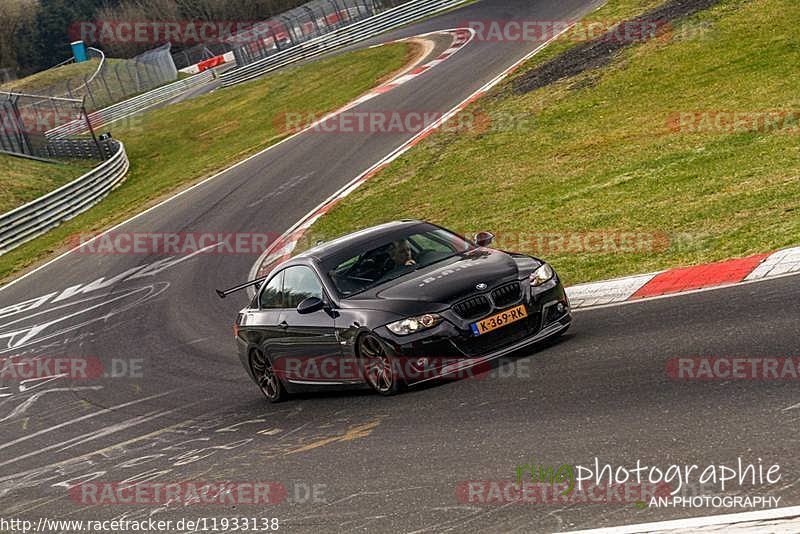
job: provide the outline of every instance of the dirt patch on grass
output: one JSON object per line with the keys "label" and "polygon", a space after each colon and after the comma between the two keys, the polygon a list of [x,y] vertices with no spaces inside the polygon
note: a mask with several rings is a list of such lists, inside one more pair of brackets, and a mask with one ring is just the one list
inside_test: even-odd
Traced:
{"label": "dirt patch on grass", "polygon": [[425,39],[411,39],[406,42],[408,46],[403,67],[387,74],[378,79],[377,86],[402,75],[408,72],[418,65],[433,49],[434,45],[433,41]]}
{"label": "dirt patch on grass", "polygon": [[668,37],[673,29],[672,23],[712,7],[722,0],[672,0],[640,16],[621,23],[598,38],[574,47],[552,60],[532,70],[514,81],[513,88],[515,93],[526,93],[544,87],[557,81],[575,76],[589,70],[605,66],[611,62],[618,52],[629,46],[649,40]]}

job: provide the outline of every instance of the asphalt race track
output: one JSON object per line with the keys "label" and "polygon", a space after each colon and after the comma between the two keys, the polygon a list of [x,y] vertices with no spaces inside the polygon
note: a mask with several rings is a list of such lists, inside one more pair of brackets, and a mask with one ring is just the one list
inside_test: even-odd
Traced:
{"label": "asphalt race track", "polygon": [[[502,360],[488,376],[439,384],[387,399],[364,392],[312,395],[270,407],[248,379],[235,354],[231,325],[245,295],[219,300],[213,290],[245,280],[256,255],[204,254],[187,257],[70,254],[0,291],[0,355],[87,356],[113,365],[140,366],[141,378],[127,372],[84,383],[59,379],[6,384],[0,393],[0,517],[84,519],[219,517],[278,517],[283,531],[400,532],[496,531],[545,532],[663,520],[709,514],[709,509],[669,508],[643,510],[633,503],[579,504],[469,503],[458,499],[458,487],[467,480],[512,480],[516,466],[534,460],[550,465],[592,463],[595,458],[612,465],[657,464],[735,465],[737,459],[781,465],[781,483],[753,493],[781,496],[780,506],[800,505],[800,461],[797,457],[800,398],[795,382],[705,382],[673,380],[666,371],[669,358],[693,356],[798,356],[799,278],[795,276],[669,298],[577,312],[573,328],[558,343]],[[402,143],[412,134],[364,134],[328,135],[307,132],[150,211],[116,230],[135,232],[283,232],[308,211]],[[535,47],[537,42],[472,42],[452,58],[413,80],[360,106],[358,110],[448,110]],[[84,503],[70,496],[69,485],[87,481],[272,481],[286,486],[288,501],[270,506],[154,506]],[[391,34],[388,39],[455,27],[467,20],[504,19],[565,20],[594,9],[597,3],[584,0],[482,1]]]}

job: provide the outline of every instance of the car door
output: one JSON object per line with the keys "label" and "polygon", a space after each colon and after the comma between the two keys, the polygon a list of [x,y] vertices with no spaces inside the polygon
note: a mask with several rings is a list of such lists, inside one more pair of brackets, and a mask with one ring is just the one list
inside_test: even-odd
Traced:
{"label": "car door", "polygon": [[308,384],[323,383],[344,383],[356,380],[354,370],[343,367],[342,353],[335,327],[334,315],[328,307],[311,313],[301,314],[297,312],[297,305],[308,297],[316,297],[329,302],[316,272],[310,267],[299,265],[286,268],[283,286],[283,309],[279,324],[284,330],[280,353],[284,361],[276,362],[276,367],[282,370],[286,378],[296,383]]}
{"label": "car door", "polygon": [[282,271],[263,284],[253,307],[246,313],[243,326],[247,329],[248,343],[257,346],[262,353],[273,361],[277,352],[280,348],[282,339],[284,335],[284,329],[280,326],[281,314],[283,310],[283,286],[284,272]]}

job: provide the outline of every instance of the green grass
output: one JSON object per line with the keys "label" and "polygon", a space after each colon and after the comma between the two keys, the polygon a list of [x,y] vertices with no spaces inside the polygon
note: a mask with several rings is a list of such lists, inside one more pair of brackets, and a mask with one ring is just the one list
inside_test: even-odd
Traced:
{"label": "green grass", "polygon": [[42,92],[53,86],[58,85],[63,87],[68,80],[74,80],[81,79],[85,76],[91,76],[97,69],[99,65],[99,59],[93,59],[85,62],[69,64],[39,72],[23,78],[9,82],[0,86],[0,90],[12,92],[22,92],[36,94],[40,94],[36,91]]}
{"label": "green grass", "polygon": [[0,154],[0,213],[4,213],[35,199],[78,177],[88,171],[93,165],[88,162],[50,163]]}
{"label": "green grass", "polygon": [[[283,111],[295,111],[304,114],[318,114],[331,111],[356,98],[405,65],[417,48],[404,42],[346,54],[279,72],[272,75],[144,114],[122,127],[114,129],[114,136],[124,142],[132,167],[126,181],[97,206],[44,235],[0,257],[0,279],[4,279],[63,248],[70,236],[82,232],[99,231],[127,218],[165,197],[283,139],[288,133],[280,130],[274,118]],[[346,81],[341,75],[347,73]]]}
{"label": "green grass", "polygon": [[[800,4],[794,0],[724,0],[719,5],[677,25],[679,31],[669,39],[659,39],[627,48],[610,65],[526,94],[514,93],[512,79],[466,110],[487,127],[486,117],[517,117],[520,128],[478,128],[463,132],[441,132],[434,134],[345,199],[311,228],[309,243],[389,220],[407,217],[426,219],[463,232],[490,230],[501,236],[600,232],[609,235],[627,231],[669,236],[669,245],[652,251],[596,253],[573,249],[543,250],[533,246],[520,246],[522,252],[539,253],[553,263],[569,284],[771,251],[799,243],[800,228],[800,144],[798,135],[772,132],[717,133],[675,133],[667,124],[675,112],[800,110],[797,71],[800,60],[800,37],[795,22],[800,19]],[[612,0],[591,18],[605,20],[638,14],[661,3],[648,0]],[[524,67],[517,77],[573,44],[559,40]]]}

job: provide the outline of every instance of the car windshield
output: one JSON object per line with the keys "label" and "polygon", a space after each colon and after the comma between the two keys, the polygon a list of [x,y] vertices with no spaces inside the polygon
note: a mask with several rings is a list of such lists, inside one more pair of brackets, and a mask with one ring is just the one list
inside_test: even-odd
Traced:
{"label": "car windshield", "polygon": [[426,226],[422,229],[416,227],[389,237],[375,246],[372,243],[367,251],[355,251],[343,261],[338,261],[333,268],[328,271],[328,275],[339,293],[344,297],[351,296],[400,277],[418,269],[424,268],[472,249],[474,245],[459,236],[439,228]]}

